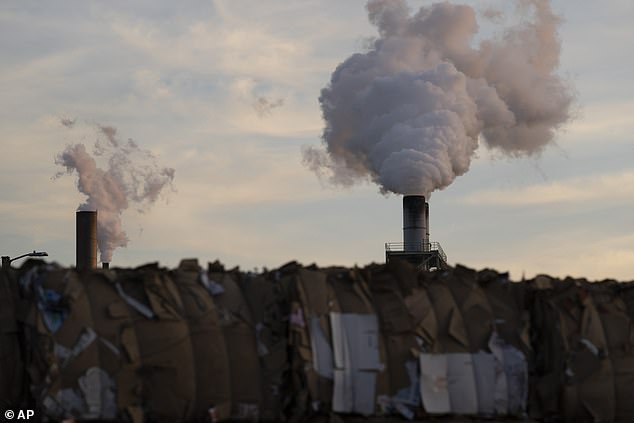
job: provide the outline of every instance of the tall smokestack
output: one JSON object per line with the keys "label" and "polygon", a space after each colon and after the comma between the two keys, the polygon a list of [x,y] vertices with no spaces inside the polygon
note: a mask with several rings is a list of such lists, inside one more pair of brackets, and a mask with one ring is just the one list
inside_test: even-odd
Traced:
{"label": "tall smokestack", "polygon": [[425,200],[425,197],[420,195],[407,195],[403,197],[403,233],[404,251],[423,251],[428,250],[426,246],[429,241],[428,230],[428,205]]}
{"label": "tall smokestack", "polygon": [[76,268],[80,270],[96,268],[97,262],[97,211],[76,211]]}

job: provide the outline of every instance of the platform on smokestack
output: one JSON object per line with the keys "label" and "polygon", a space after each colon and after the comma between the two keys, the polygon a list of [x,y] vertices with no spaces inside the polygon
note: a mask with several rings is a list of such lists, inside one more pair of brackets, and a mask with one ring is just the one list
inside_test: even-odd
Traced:
{"label": "platform on smokestack", "polygon": [[386,263],[393,259],[403,259],[418,266],[424,270],[444,269],[448,267],[447,258],[439,242],[422,242],[415,245],[395,242],[385,243]]}
{"label": "platform on smokestack", "polygon": [[385,243],[386,259],[386,263],[395,258],[404,259],[416,265],[423,270],[442,269],[448,267],[447,262],[447,257],[439,243],[429,241],[429,205],[426,201],[424,196],[420,195],[407,195],[403,197],[403,242],[399,243]]}

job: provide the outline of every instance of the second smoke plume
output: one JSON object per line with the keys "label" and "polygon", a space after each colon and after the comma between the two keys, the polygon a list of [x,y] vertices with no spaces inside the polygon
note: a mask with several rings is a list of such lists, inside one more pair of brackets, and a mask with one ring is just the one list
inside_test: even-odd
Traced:
{"label": "second smoke plume", "polygon": [[[116,128],[108,126],[97,126],[98,133],[92,154],[87,150],[85,145],[81,143],[70,145],[56,157],[55,163],[66,168],[67,173],[77,172],[78,176],[77,186],[79,191],[87,196],[87,200],[78,207],[79,211],[98,211],[97,241],[101,262],[111,262],[114,248],[127,246],[128,238],[122,224],[122,212],[132,204],[141,212],[145,211],[158,199],[159,195],[174,179],[174,169],[159,166],[151,152],[141,149],[132,139],[122,143],[117,137]],[[98,165],[97,159],[101,159],[104,164],[103,168]],[[65,172],[60,172],[55,176],[60,177]]]}

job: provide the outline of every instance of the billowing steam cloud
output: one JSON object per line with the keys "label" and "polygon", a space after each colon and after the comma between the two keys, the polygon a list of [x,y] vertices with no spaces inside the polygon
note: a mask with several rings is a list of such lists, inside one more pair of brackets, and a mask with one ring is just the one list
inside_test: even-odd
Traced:
{"label": "billowing steam cloud", "polygon": [[573,96],[569,87],[557,74],[560,45],[557,35],[558,17],[554,15],[547,0],[519,0],[520,4],[534,13],[530,20],[508,30],[500,38],[482,41],[476,49],[471,45],[478,28],[475,11],[469,6],[438,3],[411,14],[404,0],[371,0],[366,4],[370,21],[378,27],[379,35],[368,52],[354,54],[337,67],[319,99],[326,124],[323,134],[325,149],[309,148],[304,151],[304,162],[320,175],[327,173],[333,184],[346,185],[370,179],[379,185],[382,192],[429,195],[432,191],[446,187],[458,176],[466,172],[481,139],[488,147],[512,156],[536,155],[552,141],[557,130],[569,119]]}
{"label": "billowing steam cloud", "polygon": [[[77,210],[98,210],[98,245],[101,262],[110,262],[115,248],[127,246],[128,238],[122,226],[122,212],[132,204],[142,213],[158,199],[159,195],[174,179],[174,169],[159,167],[154,156],[149,151],[140,149],[134,141],[121,142],[117,137],[116,128],[108,126],[99,126],[93,154],[89,153],[83,143],[70,145],[56,157],[55,163],[65,167],[67,173],[77,172],[79,178],[77,184],[79,191],[88,197],[85,203],[81,204]],[[96,161],[101,156],[107,164],[107,169],[101,169]],[[62,176],[65,172],[59,172],[56,177]],[[67,126],[63,120],[62,125]]]}

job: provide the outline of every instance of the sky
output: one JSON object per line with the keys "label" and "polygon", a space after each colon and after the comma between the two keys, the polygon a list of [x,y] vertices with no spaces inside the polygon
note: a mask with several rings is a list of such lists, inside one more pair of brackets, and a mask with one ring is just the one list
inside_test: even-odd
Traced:
{"label": "sky", "polygon": [[[54,160],[69,144],[84,143],[89,150],[100,137],[99,126],[115,127],[121,140],[131,139],[164,166],[175,169],[174,181],[151,206],[139,211],[133,205],[121,214],[129,245],[114,250],[112,266],[135,266],[154,261],[172,268],[183,258],[197,257],[202,263],[215,260],[244,269],[274,268],[294,259],[305,264],[352,266],[384,261],[384,243],[402,240],[401,196],[381,194],[372,182],[345,188],[328,185],[302,163],[302,149],[320,145],[324,126],[318,98],[337,65],[356,52],[364,52],[377,31],[368,21],[363,0],[164,1],[46,2],[6,0],[0,3],[0,254],[13,257],[35,249],[48,251],[50,260],[69,267],[75,260],[75,210],[87,198],[77,190],[75,173],[54,178],[62,169]],[[563,18],[559,32],[562,48],[559,71],[575,89],[574,117],[538,157],[508,158],[480,146],[468,172],[430,197],[431,239],[441,243],[450,263],[510,272],[513,279],[543,274],[604,279],[634,280],[634,28],[634,3],[629,0],[553,0],[552,9]],[[494,7],[505,14],[495,22],[480,20],[482,36],[494,36],[521,17],[507,0],[465,1],[481,12]],[[412,11],[432,2],[409,0]],[[63,120],[75,122],[69,129]]]}

